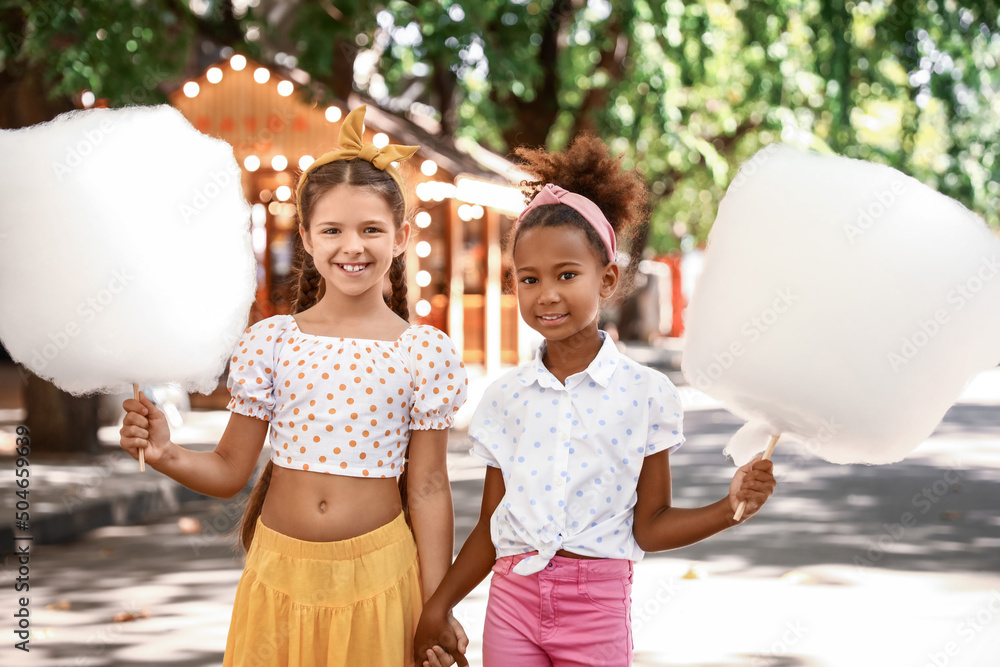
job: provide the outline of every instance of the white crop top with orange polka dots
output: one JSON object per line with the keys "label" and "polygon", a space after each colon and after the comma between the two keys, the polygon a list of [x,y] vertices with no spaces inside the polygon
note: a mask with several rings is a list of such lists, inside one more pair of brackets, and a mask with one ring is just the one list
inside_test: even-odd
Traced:
{"label": "white crop top with orange polka dots", "polygon": [[332,337],[302,333],[291,315],[275,315],[253,324],[239,339],[231,359],[227,385],[232,397],[227,407],[231,411],[269,421],[270,460],[282,467],[350,476],[398,477],[411,430],[449,428],[467,395],[467,373],[449,336],[428,325],[412,325],[395,341]]}

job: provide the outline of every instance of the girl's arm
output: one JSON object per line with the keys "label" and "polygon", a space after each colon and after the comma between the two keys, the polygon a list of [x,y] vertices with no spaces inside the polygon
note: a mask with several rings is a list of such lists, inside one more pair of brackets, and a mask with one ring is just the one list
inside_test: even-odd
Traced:
{"label": "girl's arm", "polygon": [[736,524],[732,517],[741,500],[747,499],[747,508],[740,523],[755,514],[773,492],[776,483],[772,474],[773,462],[758,457],[737,470],[730,487],[729,495],[713,504],[699,508],[674,508],[671,502],[671,480],[668,450],[647,456],[644,460],[637,485],[637,501],[634,509],[633,534],[640,549],[651,552],[673,549],[693,544]]}
{"label": "girl's arm", "polygon": [[486,471],[480,517],[453,564],[425,605],[415,634],[414,645],[414,658],[419,666],[427,657],[427,650],[436,644],[441,646],[457,658],[455,648],[456,642],[447,619],[453,607],[466,596],[488,575],[496,560],[496,550],[491,538],[490,521],[506,490],[500,468],[489,466]]}
{"label": "girl's arm", "polygon": [[150,466],[196,492],[220,498],[230,498],[237,494],[246,484],[253,472],[266,438],[269,422],[233,412],[218,446],[211,452],[195,452],[171,443],[168,423],[165,416],[141,391],[139,400],[127,399],[123,403],[126,414],[120,434],[122,447],[137,460],[139,448],[143,448],[145,460]]}
{"label": "girl's arm", "polygon": [[407,500],[411,522],[419,556],[424,603],[437,588],[451,563],[454,544],[454,513],[450,486],[447,469],[447,454],[448,430],[421,430],[413,429],[410,436],[407,487]]}

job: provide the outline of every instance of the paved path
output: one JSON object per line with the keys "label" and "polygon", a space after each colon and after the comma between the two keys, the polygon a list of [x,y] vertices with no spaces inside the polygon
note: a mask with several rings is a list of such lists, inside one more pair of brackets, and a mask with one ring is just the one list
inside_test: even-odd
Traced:
{"label": "paved path", "polygon": [[[763,513],[748,524],[682,550],[647,556],[636,568],[633,608],[637,667],[800,666],[859,667],[993,667],[1000,659],[1000,406],[968,403],[953,407],[933,437],[904,462],[884,467],[837,466],[777,452],[780,490]],[[144,524],[94,529],[72,544],[37,546],[31,560],[31,654],[14,651],[8,630],[0,650],[0,665],[53,666],[195,666],[220,664],[241,562],[227,534],[239,517],[235,501],[185,500]],[[740,423],[727,412],[708,407],[686,412],[687,443],[672,457],[675,502],[689,506],[711,502],[724,493],[733,470],[719,452]],[[456,439],[450,459],[457,516],[457,543],[463,541],[477,518],[482,469],[462,453],[465,444]],[[472,637],[480,637],[487,589],[485,583],[456,610]],[[12,624],[14,563],[8,558],[0,570],[4,618]],[[99,466],[76,474],[70,482],[96,478],[95,493],[119,474]],[[201,535],[182,534],[180,516],[194,517],[203,528]],[[53,468],[48,481],[55,489],[61,476]],[[478,641],[469,652],[478,665]],[[154,475],[147,474],[142,483],[160,483]]]}

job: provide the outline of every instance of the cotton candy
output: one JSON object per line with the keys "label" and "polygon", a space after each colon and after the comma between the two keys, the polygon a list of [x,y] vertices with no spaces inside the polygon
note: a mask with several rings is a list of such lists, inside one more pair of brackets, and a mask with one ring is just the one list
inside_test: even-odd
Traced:
{"label": "cotton candy", "polygon": [[0,131],[0,294],[0,337],[14,360],[75,395],[127,391],[130,384],[178,383],[187,391],[207,393],[215,389],[227,359],[245,325],[256,286],[256,269],[250,241],[249,206],[243,195],[240,170],[228,143],[200,134],[175,108],[160,106],[114,110],[96,109],[65,113],[50,122],[18,130]]}
{"label": "cotton candy", "polygon": [[805,154],[786,146],[769,146],[743,165],[724,197],[709,237],[702,271],[687,312],[687,330],[682,369],[689,383],[716,398],[749,422],[732,438],[725,451],[740,465],[765,448],[772,433],[805,444],[811,452],[831,462],[882,464],[900,460],[928,437],[975,373],[1000,363],[1000,240],[981,219],[955,201],[890,167],[843,157]]}

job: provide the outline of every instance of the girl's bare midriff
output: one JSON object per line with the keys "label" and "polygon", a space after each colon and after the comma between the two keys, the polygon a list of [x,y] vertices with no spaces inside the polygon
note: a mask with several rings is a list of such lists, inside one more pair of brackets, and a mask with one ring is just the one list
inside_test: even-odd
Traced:
{"label": "girl's bare midriff", "polygon": [[402,511],[397,478],[362,478],[289,469],[274,465],[272,476],[261,511],[261,520],[266,527],[299,540],[322,542],[349,539],[369,532],[392,521]]}

